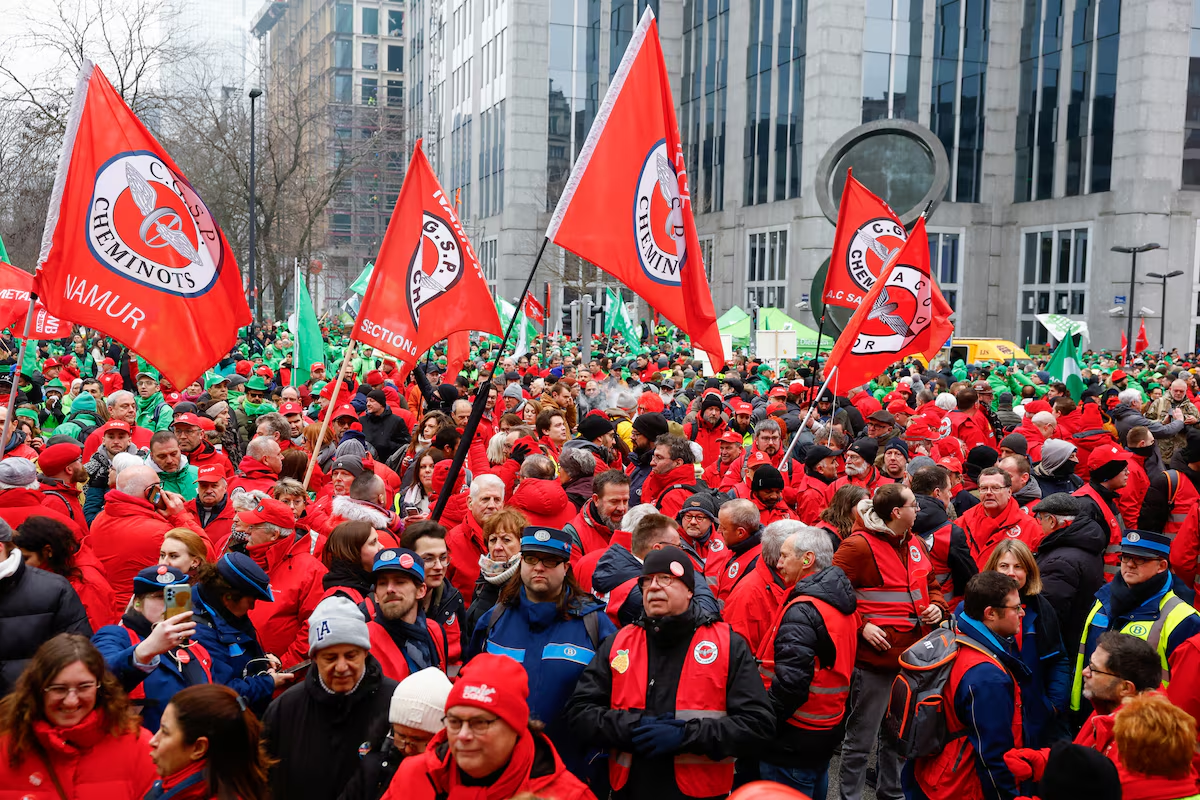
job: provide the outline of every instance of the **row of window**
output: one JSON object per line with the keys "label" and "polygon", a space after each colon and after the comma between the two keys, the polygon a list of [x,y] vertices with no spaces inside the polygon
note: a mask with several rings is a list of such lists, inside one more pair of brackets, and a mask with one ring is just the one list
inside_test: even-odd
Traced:
{"label": "row of window", "polygon": [[[350,69],[355,67],[353,60],[354,41],[349,39],[335,39],[332,44],[333,56],[333,67],[341,69]],[[365,70],[378,70],[380,66],[380,44],[373,42],[363,42],[360,46],[360,61],[358,67]],[[386,55],[385,67],[388,72],[400,73],[404,71],[404,44],[388,44],[385,51]]]}
{"label": "row of window", "polygon": [[352,3],[336,3],[333,10],[334,20],[334,33],[357,33],[370,36],[381,36],[381,10],[386,12],[384,34],[393,37],[402,37],[404,33],[404,13],[402,9],[382,9],[374,7],[365,7],[361,9],[361,27],[355,31],[354,7]]}

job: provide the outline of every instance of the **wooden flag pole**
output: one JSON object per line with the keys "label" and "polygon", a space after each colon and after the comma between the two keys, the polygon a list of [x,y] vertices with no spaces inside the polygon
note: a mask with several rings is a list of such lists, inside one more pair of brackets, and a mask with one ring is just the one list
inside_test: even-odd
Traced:
{"label": "wooden flag pole", "polygon": [[15,404],[18,388],[18,379],[27,349],[34,313],[34,307],[38,295],[31,292],[25,324],[23,337],[19,347],[17,359],[10,376],[11,388],[8,400],[6,416],[0,436],[0,455],[8,443],[11,430],[15,430]]}
{"label": "wooden flag pole", "polygon": [[337,406],[337,398],[343,383],[343,378],[356,344],[355,340],[350,340],[336,376],[336,382],[330,397],[330,403],[323,417],[319,434],[314,451],[310,456],[303,483],[303,487],[306,493],[321,450],[331,417]]}

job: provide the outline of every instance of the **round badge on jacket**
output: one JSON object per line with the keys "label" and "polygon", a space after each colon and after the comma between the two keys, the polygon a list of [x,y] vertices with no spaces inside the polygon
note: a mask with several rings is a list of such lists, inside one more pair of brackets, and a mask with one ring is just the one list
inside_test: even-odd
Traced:
{"label": "round badge on jacket", "polygon": [[716,659],[718,655],[718,648],[716,644],[709,640],[703,640],[696,645],[693,651],[693,656],[698,663],[705,665],[713,663]]}
{"label": "round badge on jacket", "polygon": [[921,560],[921,553],[919,548],[915,544],[910,546],[910,555],[914,563],[919,563]]}

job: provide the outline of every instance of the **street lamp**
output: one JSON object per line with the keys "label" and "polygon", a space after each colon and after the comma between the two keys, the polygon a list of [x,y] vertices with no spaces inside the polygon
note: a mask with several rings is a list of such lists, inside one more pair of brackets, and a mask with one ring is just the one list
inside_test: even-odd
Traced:
{"label": "street lamp", "polygon": [[1135,246],[1115,246],[1110,249],[1114,252],[1123,253],[1132,255],[1130,282],[1130,290],[1126,305],[1128,318],[1127,325],[1127,348],[1132,349],[1134,343],[1133,320],[1134,297],[1136,274],[1136,260],[1139,253],[1159,249],[1161,245],[1153,242]]}
{"label": "street lamp", "polygon": [[1167,289],[1167,280],[1185,274],[1180,270],[1177,270],[1164,274],[1153,272],[1148,272],[1147,277],[1162,281],[1162,308],[1160,324],[1160,341],[1162,350],[1165,351],[1165,312]]}
{"label": "street lamp", "polygon": [[249,251],[248,274],[249,291],[251,296],[251,304],[252,324],[257,318],[257,311],[259,307],[259,299],[257,290],[255,265],[256,253],[256,188],[255,184],[256,168],[256,137],[255,130],[256,108],[255,100],[263,94],[262,89],[254,88],[249,91],[251,112],[250,117],[250,161],[249,184]]}

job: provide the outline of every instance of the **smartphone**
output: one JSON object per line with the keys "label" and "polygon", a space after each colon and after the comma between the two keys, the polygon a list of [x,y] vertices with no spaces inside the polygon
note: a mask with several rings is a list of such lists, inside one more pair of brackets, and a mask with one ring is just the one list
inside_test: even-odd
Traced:
{"label": "smartphone", "polygon": [[311,660],[305,660],[286,669],[280,670],[285,673],[296,674],[300,674],[309,668],[312,664]]}
{"label": "smartphone", "polygon": [[164,586],[164,593],[165,607],[163,619],[169,619],[179,614],[193,610],[192,593],[192,586],[185,584]]}
{"label": "smartphone", "polygon": [[146,500],[152,504],[156,508],[160,508],[164,507],[161,485],[156,484],[147,488],[145,494]]}

